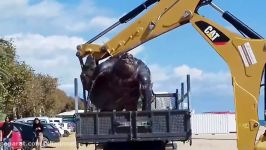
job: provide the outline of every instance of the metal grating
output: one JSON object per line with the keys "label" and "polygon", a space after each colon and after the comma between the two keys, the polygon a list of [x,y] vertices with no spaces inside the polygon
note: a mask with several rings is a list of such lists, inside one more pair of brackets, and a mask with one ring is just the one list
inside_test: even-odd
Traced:
{"label": "metal grating", "polygon": [[185,141],[191,136],[190,123],[190,113],[187,111],[165,110],[160,111],[134,112],[96,112],[85,114],[80,114],[80,121],[77,122],[77,134],[82,136],[77,141],[81,140],[85,140],[92,143],[96,140],[103,142],[114,141],[141,140],[150,140],[154,139],[177,140]]}
{"label": "metal grating", "polygon": [[185,125],[184,121],[185,119],[184,117],[186,116],[182,115],[172,115],[169,120],[170,130],[170,132],[177,133],[181,133],[185,131]]}
{"label": "metal grating", "polygon": [[156,115],[154,115],[153,122],[153,127],[152,125],[153,129],[153,132],[156,133],[163,133],[167,132],[167,126],[166,122],[167,124],[166,116]]}
{"label": "metal grating", "polygon": [[109,135],[111,132],[111,124],[112,126],[111,117],[109,116],[100,116],[99,119],[99,126],[98,124],[99,128],[99,135]]}
{"label": "metal grating", "polygon": [[175,97],[156,97],[154,101],[152,103],[152,110],[165,110],[174,109],[176,108],[175,103]]}
{"label": "metal grating", "polygon": [[92,117],[85,117],[81,119],[80,123],[81,127],[80,130],[82,131],[78,132],[86,135],[89,134],[94,134],[95,129],[94,122],[95,119]]}

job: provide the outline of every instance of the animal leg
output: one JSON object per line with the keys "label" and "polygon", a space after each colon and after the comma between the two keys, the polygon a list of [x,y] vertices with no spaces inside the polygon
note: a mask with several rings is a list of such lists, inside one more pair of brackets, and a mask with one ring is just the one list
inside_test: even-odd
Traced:
{"label": "animal leg", "polygon": [[144,69],[146,70],[141,71],[139,76],[140,82],[140,92],[143,98],[142,99],[143,103],[142,108],[142,110],[145,110],[150,111],[151,110],[151,106],[152,92],[151,82],[150,78],[150,74],[149,70],[148,70]]}
{"label": "animal leg", "polygon": [[88,56],[84,65],[82,69],[82,71],[80,77],[83,87],[83,95],[84,99],[83,101],[85,109],[89,108],[88,107],[88,99],[86,97],[86,91],[90,92],[90,89],[92,85],[92,77],[96,67],[96,63],[95,59],[91,56]]}

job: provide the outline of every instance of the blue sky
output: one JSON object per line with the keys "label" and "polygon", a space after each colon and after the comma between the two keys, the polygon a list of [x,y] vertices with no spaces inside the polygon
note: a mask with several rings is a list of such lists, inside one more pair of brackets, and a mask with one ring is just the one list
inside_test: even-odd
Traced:
{"label": "blue sky", "polygon": [[[1,36],[13,39],[17,47],[19,58],[32,66],[38,72],[51,74],[59,79],[60,87],[70,95],[73,95],[73,78],[79,76],[80,70],[77,58],[75,57],[76,45],[83,43],[88,40],[108,26],[115,22],[120,17],[144,1],[144,0],[125,1],[117,0],[38,0],[10,0],[0,2],[0,9],[1,13],[0,20]],[[173,92],[184,79],[187,73],[191,74],[192,82],[192,107],[196,112],[217,111],[234,111],[233,94],[231,84],[231,79],[228,68],[221,58],[193,28],[191,25],[187,25],[170,32],[138,47],[132,52],[137,57],[145,61],[152,71],[152,77],[154,84],[154,90],[162,92]],[[266,37],[266,19],[264,15],[266,12],[265,7],[266,1],[258,0],[252,1],[234,0],[227,0],[219,1],[215,1],[222,8],[231,12],[245,22],[264,37]],[[219,13],[214,11],[211,7],[207,6],[200,10],[200,14],[205,16],[233,31],[232,27],[226,22],[222,18]],[[97,41],[101,45],[129,24],[121,26],[114,31]],[[262,116],[262,111],[259,115]]]}

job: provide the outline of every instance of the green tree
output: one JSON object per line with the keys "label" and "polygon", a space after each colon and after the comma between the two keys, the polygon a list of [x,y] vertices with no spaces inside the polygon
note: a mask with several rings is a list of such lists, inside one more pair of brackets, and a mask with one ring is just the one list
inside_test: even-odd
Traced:
{"label": "green tree", "polygon": [[36,74],[34,74],[30,80],[26,82],[26,88],[25,88],[22,101],[23,105],[19,111],[21,116],[25,117],[26,116],[39,116],[43,115],[48,116],[54,112],[55,104],[55,99],[54,94],[56,90],[57,86],[57,79],[52,77],[48,75]]}
{"label": "green tree", "polygon": [[1,113],[3,110],[4,104],[3,106],[4,98],[9,95],[9,93],[5,86],[5,85],[12,77],[10,69],[13,66],[15,58],[15,48],[11,42],[12,41],[8,41],[1,39],[0,40],[0,109]]}
{"label": "green tree", "polygon": [[75,106],[73,105],[75,105],[74,100],[73,98],[67,96],[65,92],[59,89],[57,89],[54,96],[55,96],[55,104],[56,102],[55,114],[56,114],[66,111],[73,110]]}
{"label": "green tree", "polygon": [[20,101],[22,97],[21,97],[24,91],[26,83],[31,77],[33,73],[32,69],[27,65],[23,62],[21,62],[17,61],[16,54],[16,49],[12,42],[13,41],[8,41],[1,39],[0,40],[0,66],[1,70],[0,77],[0,82],[1,86],[0,95],[1,104],[0,106],[2,111],[8,114],[12,114],[15,109],[21,105]]}
{"label": "green tree", "polygon": [[36,76],[37,75],[33,74],[31,79],[26,82],[24,91],[22,95],[22,97],[20,101],[21,105],[20,106],[22,107],[18,107],[17,111],[18,113],[16,114],[20,117],[35,116],[41,115],[39,113],[39,111],[41,107],[41,102],[40,104],[42,94],[42,90],[40,82]]}
{"label": "green tree", "polygon": [[[0,40],[0,84],[3,84],[5,80],[7,80],[10,76],[8,69],[8,66],[14,62],[15,56],[15,49],[11,42],[1,39]],[[3,86],[2,88],[4,88]]]}
{"label": "green tree", "polygon": [[10,68],[10,73],[12,77],[12,78],[7,81],[9,82],[5,82],[4,85],[7,90],[7,94],[4,97],[4,102],[3,100],[4,108],[4,112],[9,113],[13,113],[13,110],[19,108],[23,103],[20,102],[24,99],[23,95],[25,94],[26,83],[30,80],[31,80],[33,73],[32,69],[27,65],[24,63],[20,63],[16,62],[13,67]]}
{"label": "green tree", "polygon": [[12,42],[0,39],[0,113],[3,112],[7,114],[14,114],[18,117],[37,116],[44,115],[48,116],[52,116],[63,111],[66,111],[74,109],[74,102],[73,98],[67,96],[63,91],[58,89],[58,83],[57,79],[49,75],[37,74],[24,62],[18,61],[16,54],[16,49]]}
{"label": "green tree", "polygon": [[55,94],[58,83],[57,79],[52,77],[48,75],[39,75],[39,77],[38,77],[41,83],[42,91],[43,94],[42,97],[41,101],[42,105],[42,110],[45,115],[53,114],[54,113],[55,103],[55,98],[54,94]]}

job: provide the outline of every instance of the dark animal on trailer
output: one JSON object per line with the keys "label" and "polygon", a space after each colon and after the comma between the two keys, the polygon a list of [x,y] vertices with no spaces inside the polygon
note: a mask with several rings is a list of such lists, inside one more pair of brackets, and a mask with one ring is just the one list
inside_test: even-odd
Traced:
{"label": "dark animal on trailer", "polygon": [[142,110],[151,110],[150,104],[151,104],[152,89],[151,84],[151,76],[149,68],[140,60],[134,57],[128,53],[115,57],[111,57],[105,61],[98,65],[92,57],[88,56],[85,64],[81,74],[81,78],[83,85],[84,89],[89,92],[88,99],[92,104],[102,111],[114,111],[112,110],[121,111],[124,109],[128,111],[136,111],[138,103],[139,98],[142,97]]}
{"label": "dark animal on trailer", "polygon": [[[81,143],[85,145],[91,144],[95,144],[96,149],[113,150],[142,150],[151,149],[156,150],[173,149],[177,148],[176,141],[189,142],[192,144],[191,135],[192,135],[190,119],[189,95],[190,91],[190,77],[188,74],[187,79],[186,93],[185,90],[185,84],[181,82],[181,92],[171,93],[159,94],[153,93],[154,104],[158,100],[163,98],[165,100],[171,100],[171,105],[174,104],[173,107],[166,107],[169,109],[161,109],[155,108],[150,111],[113,111],[103,112],[95,111],[97,112],[77,113],[75,114],[76,128],[76,135],[77,149]],[[76,95],[76,101],[80,98]],[[187,107],[182,107],[184,103],[185,103]],[[77,83],[75,87],[77,92]]]}

